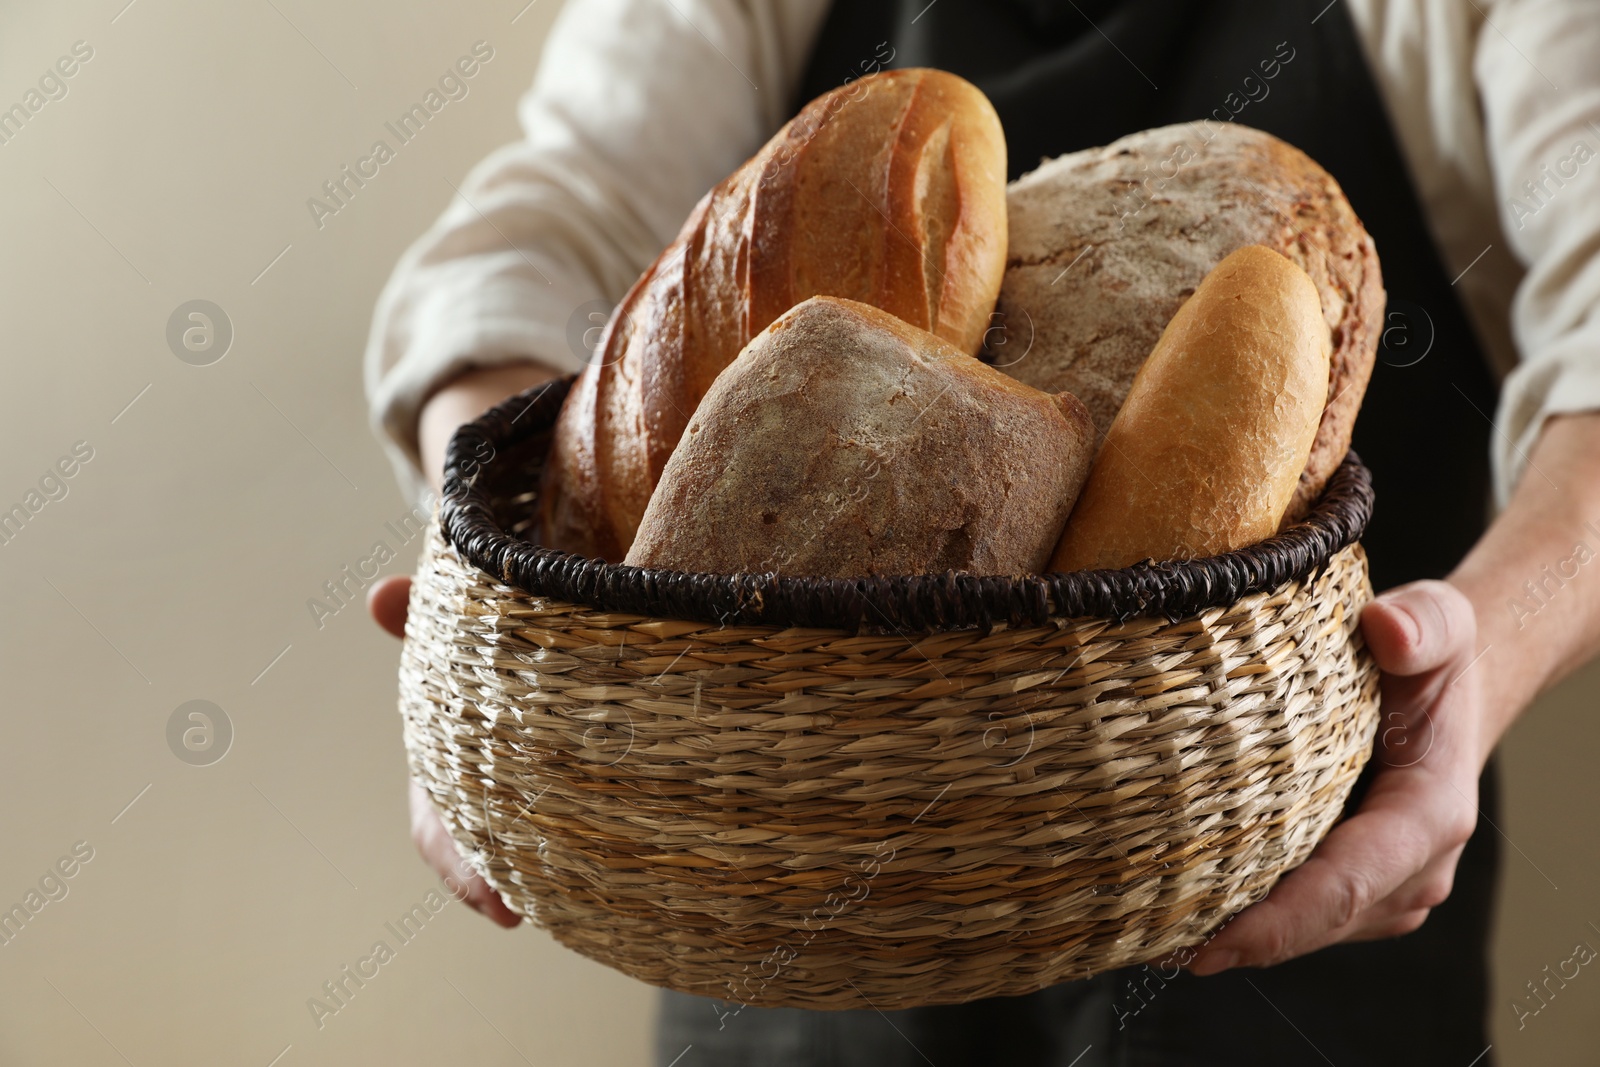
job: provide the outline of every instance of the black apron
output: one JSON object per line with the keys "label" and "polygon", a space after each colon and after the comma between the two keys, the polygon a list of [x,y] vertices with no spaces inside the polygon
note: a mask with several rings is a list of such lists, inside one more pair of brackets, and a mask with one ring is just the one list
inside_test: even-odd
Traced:
{"label": "black apron", "polygon": [[[1335,176],[1376,242],[1389,299],[1383,341],[1352,445],[1373,471],[1377,505],[1364,541],[1376,588],[1446,575],[1483,532],[1488,507],[1488,453],[1496,386],[1433,241],[1349,16],[1338,0],[1199,0],[838,0],[820,32],[794,108],[853,77],[887,67],[932,66],[961,74],[987,93],[1004,123],[1012,179],[1052,156],[1103,144],[1140,129],[1208,118],[1256,126],[1298,146]],[[657,1063],[688,1067],[896,1067],[922,1064],[1084,1067],[1176,1065],[1393,1064],[1487,1067],[1487,948],[1499,851],[1491,824],[1499,803],[1493,761],[1480,784],[1481,823],[1461,858],[1452,895],[1417,932],[1399,939],[1336,946],[1270,969],[1171,979],[1139,967],[1018,997],[895,1012],[760,1009],[665,992],[657,1034]],[[1346,810],[1353,811],[1378,764],[1363,775]]]}

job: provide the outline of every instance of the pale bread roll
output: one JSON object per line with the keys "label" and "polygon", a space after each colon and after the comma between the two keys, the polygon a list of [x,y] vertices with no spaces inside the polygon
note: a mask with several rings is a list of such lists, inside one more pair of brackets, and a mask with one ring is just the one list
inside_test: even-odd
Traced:
{"label": "pale bread roll", "polygon": [[1330,365],[1330,339],[1316,287],[1305,271],[1275,251],[1255,244],[1233,252],[1213,269],[1173,317],[1138,372],[1109,430],[1050,565],[1054,571],[1123,567],[1145,559],[1166,560],[1209,556],[1254,544],[1274,534],[1295,493],[1323,415]]}
{"label": "pale bread roll", "polygon": [[1049,395],[1018,382],[935,336],[864,303],[818,296],[789,311],[754,339],[717,379],[691,419],[651,498],[625,562],[635,566],[727,574],[775,572],[795,576],[850,577],[935,573],[956,570],[988,575],[1035,574],[1044,567],[1086,475],[1095,433],[1086,408],[1069,394]]}

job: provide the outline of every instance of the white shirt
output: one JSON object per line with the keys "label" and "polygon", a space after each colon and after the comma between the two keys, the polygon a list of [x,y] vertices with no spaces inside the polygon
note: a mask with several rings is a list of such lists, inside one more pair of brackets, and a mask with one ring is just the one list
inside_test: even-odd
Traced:
{"label": "white shirt", "polygon": [[[472,170],[444,214],[404,254],[379,299],[364,361],[372,421],[411,496],[423,492],[417,445],[418,409],[438,384],[466,367],[530,358],[563,371],[579,371],[609,309],[676,234],[698,199],[758,149],[783,123],[830,0],[567,0],[547,39],[533,85],[518,106],[525,137],[492,153]],[[1548,415],[1600,409],[1600,3],[1595,0],[1333,0],[1347,5],[1400,140],[1436,241],[1503,387],[1490,448],[1497,502],[1503,506]]]}

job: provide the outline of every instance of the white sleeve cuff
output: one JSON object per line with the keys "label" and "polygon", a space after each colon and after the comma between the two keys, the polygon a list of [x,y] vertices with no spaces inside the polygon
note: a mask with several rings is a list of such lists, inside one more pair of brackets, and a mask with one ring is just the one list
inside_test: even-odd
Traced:
{"label": "white sleeve cuff", "polygon": [[[546,284],[535,277],[452,268],[448,263],[429,269],[435,276],[429,285],[412,291],[426,294],[410,319],[415,331],[395,363],[368,381],[372,425],[409,500],[419,500],[427,489],[418,447],[418,419],[423,404],[440,384],[469,368],[531,360],[566,374],[580,371],[588,354],[580,346],[590,341],[594,322],[604,323],[610,308],[600,309],[592,291],[573,285]],[[577,329],[571,329],[573,314],[586,316]],[[552,264],[544,268],[546,274],[560,278]],[[372,344],[382,344],[382,336],[375,332]],[[368,368],[376,368],[377,360],[368,358]]]}
{"label": "white sleeve cuff", "polygon": [[1592,327],[1564,336],[1544,349],[1537,358],[1522,362],[1507,378],[1502,387],[1491,450],[1496,505],[1504,509],[1520,479],[1529,475],[1529,457],[1547,419],[1551,416],[1600,410],[1600,322]]}

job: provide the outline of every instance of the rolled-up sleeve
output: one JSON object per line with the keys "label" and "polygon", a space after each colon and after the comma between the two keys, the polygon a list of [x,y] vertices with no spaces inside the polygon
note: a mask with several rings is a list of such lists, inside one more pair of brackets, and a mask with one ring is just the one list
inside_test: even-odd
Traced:
{"label": "rolled-up sleeve", "polygon": [[1486,20],[1478,39],[1473,69],[1483,110],[1502,230],[1513,252],[1527,267],[1512,307],[1512,332],[1522,359],[1503,384],[1492,459],[1498,503],[1504,507],[1528,464],[1528,456],[1546,420],[1553,415],[1600,409],[1600,5],[1590,0],[1501,0],[1485,6]]}
{"label": "rolled-up sleeve", "polygon": [[597,308],[613,306],[678,230],[698,199],[757,149],[786,118],[799,70],[828,5],[822,0],[568,0],[549,33],[532,87],[519,102],[524,138],[497,150],[470,171],[438,221],[405,252],[377,301],[364,362],[364,380],[373,424],[409,496],[423,490],[416,433],[420,407],[439,384],[468,367],[530,359],[562,371],[577,371],[589,355],[581,340]]}

